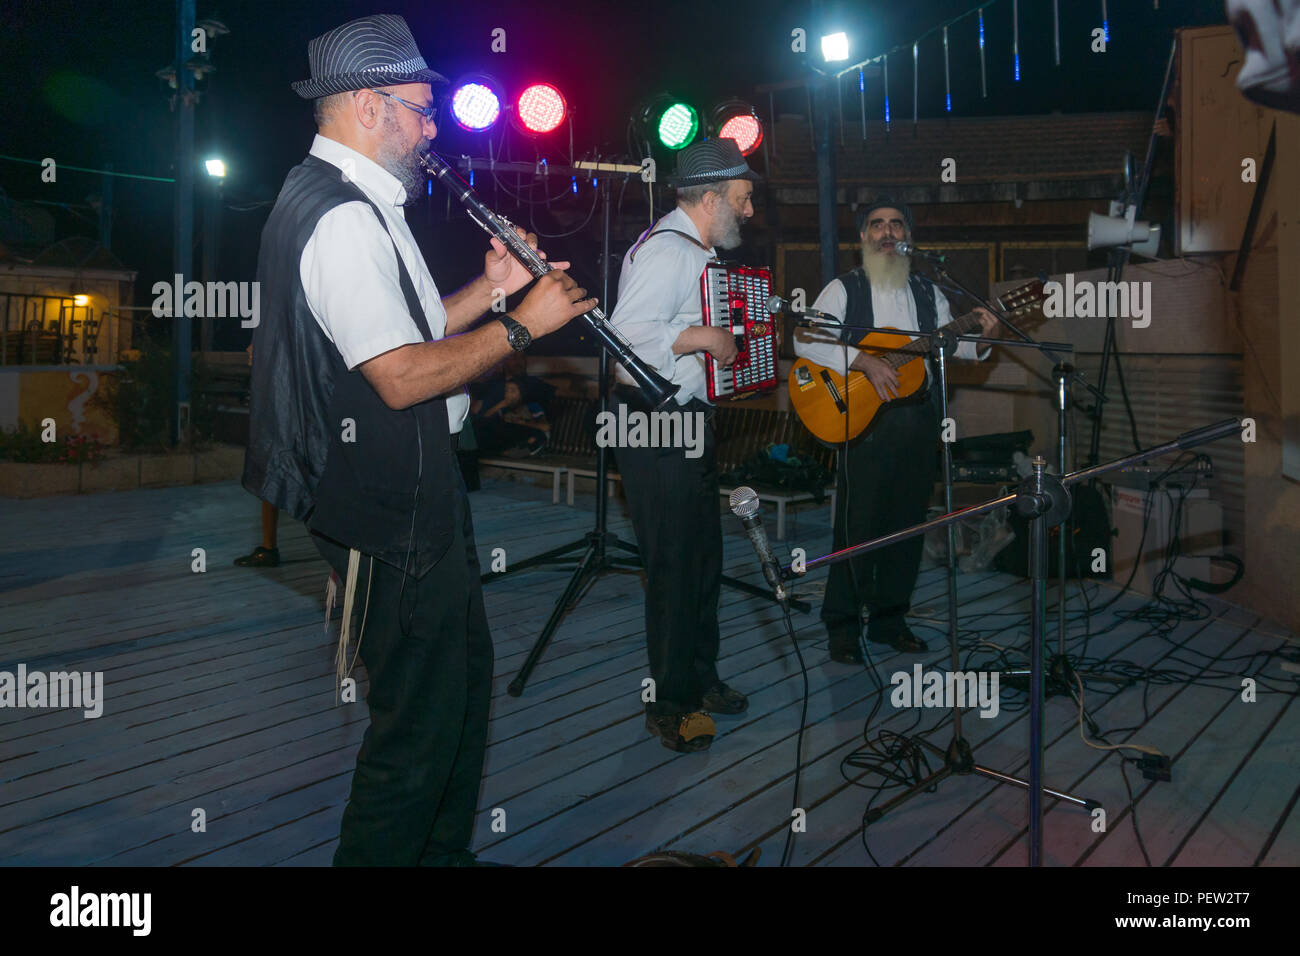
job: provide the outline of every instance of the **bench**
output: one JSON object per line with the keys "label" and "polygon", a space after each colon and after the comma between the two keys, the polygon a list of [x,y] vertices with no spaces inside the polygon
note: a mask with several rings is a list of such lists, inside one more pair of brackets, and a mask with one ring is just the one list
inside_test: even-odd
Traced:
{"label": "bench", "polygon": [[[495,457],[479,458],[480,465],[552,475],[552,503],[558,503],[561,475],[566,480],[566,502],[574,505],[577,478],[596,479],[595,416],[599,407],[595,399],[567,396],[553,398],[549,408],[550,438],[546,452],[533,457],[518,459]],[[819,444],[792,412],[751,407],[743,403],[719,405],[714,421],[719,473],[724,473],[738,467],[772,444],[788,444],[795,455],[817,460],[834,473],[835,451]],[[816,500],[814,494],[755,483],[753,487],[762,501],[773,503],[777,510],[777,538],[784,540],[788,506]],[[615,484],[622,479],[610,457],[606,494],[612,498]],[[723,496],[729,496],[734,485],[718,489]],[[826,492],[834,500],[834,487],[827,487]]]}
{"label": "bench", "polygon": [[[559,504],[561,477],[568,471],[567,466],[550,462],[542,458],[526,458],[518,459],[499,457],[479,457],[478,465],[536,473],[549,473],[552,477],[552,504]],[[569,481],[568,503],[573,504],[572,478]]]}
{"label": "bench", "polygon": [[[582,477],[594,480],[598,477],[596,468],[572,467],[568,469],[567,490],[567,504],[573,506],[575,498],[575,478]],[[621,481],[621,475],[611,469],[606,473],[607,483],[607,497],[613,497],[615,482]]]}
{"label": "bench", "polygon": [[590,419],[593,423],[597,403],[587,398],[563,396],[552,398],[548,412],[550,427],[548,447],[543,453],[528,458],[478,457],[479,465],[524,472],[550,474],[552,479],[552,504],[559,504],[561,476],[569,475],[567,499],[571,506],[574,500],[572,469],[578,469],[580,476],[585,476],[587,466],[594,467],[595,456],[594,429],[589,429],[586,422]]}
{"label": "bench", "polygon": [[[751,407],[742,402],[719,406],[714,422],[719,472],[724,474],[750,461],[770,444],[787,444],[794,455],[818,461],[834,475],[835,469],[835,451],[820,444],[802,424],[793,412]],[[761,501],[775,504],[777,511],[777,540],[784,540],[788,505],[817,500],[813,494],[753,481],[751,486]],[[830,500],[834,515],[835,489],[833,482],[824,489]],[[727,497],[738,486],[723,484],[718,493]]]}

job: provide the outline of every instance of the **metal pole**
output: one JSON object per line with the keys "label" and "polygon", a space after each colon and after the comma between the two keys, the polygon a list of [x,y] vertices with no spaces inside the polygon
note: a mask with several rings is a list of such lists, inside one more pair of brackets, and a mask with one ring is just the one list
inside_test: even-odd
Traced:
{"label": "metal pole", "polygon": [[1053,0],[1053,17],[1054,39],[1054,57],[1056,66],[1060,66],[1060,32],[1059,9],[1059,0]]}
{"label": "metal pole", "polygon": [[[205,200],[202,269],[203,277],[206,282],[215,282],[217,278],[218,260],[219,226],[221,203],[221,178],[210,176]],[[205,308],[200,321],[200,352],[212,351],[213,346],[213,318]]]}
{"label": "metal pole", "polygon": [[[1030,722],[1028,810],[1029,866],[1041,866],[1042,828],[1043,706],[1044,685],[1043,676],[1043,651],[1048,553],[1048,529],[1046,516],[1041,512],[1032,518],[1029,546],[1029,560],[1031,576],[1030,699]],[[1046,462],[1040,457],[1033,461],[1039,493],[1043,495],[1043,470]]]}
{"label": "metal pole", "polygon": [[[594,541],[597,560],[603,561],[605,553],[605,534],[608,507],[607,490],[607,473],[608,449],[603,446],[597,449],[596,522],[598,532]],[[609,309],[609,268],[611,216],[609,199],[610,177],[602,176],[600,185],[603,210],[602,220],[602,255],[601,268],[602,278],[601,305]],[[609,372],[607,348],[599,348],[598,388],[600,393],[598,399],[600,414],[608,411]]]}
{"label": "metal pole", "polygon": [[[951,669],[954,673],[960,670],[958,643],[958,618],[955,525],[950,524],[947,528],[947,555],[949,636]],[[948,393],[946,371],[946,350],[941,342],[932,343],[935,347],[939,375],[941,414],[940,428],[941,432],[948,417]],[[945,512],[953,513],[952,464],[951,443],[945,440],[941,443],[943,448],[944,488]],[[953,711],[954,738],[958,740],[963,738],[961,708],[954,706]]]}
{"label": "metal pole", "polygon": [[[1074,371],[1069,365],[1061,364],[1054,369],[1057,383],[1058,423],[1058,474],[1063,477],[1068,474],[1067,447],[1069,388],[1070,374]],[[1058,654],[1065,655],[1066,630],[1067,541],[1070,537],[1070,522],[1068,518],[1059,528],[1058,557]],[[1076,567],[1076,573],[1081,575],[1081,570]]]}
{"label": "metal pole", "polygon": [[[1108,369],[1112,354],[1117,348],[1114,317],[1108,317],[1099,369],[1097,389],[1098,397],[1093,418],[1088,461],[1089,466],[1095,466],[1100,460],[1100,442]],[[1124,197],[1126,203],[1131,202],[1135,207],[1135,218],[1141,216],[1152,169],[1158,137],[1154,131],[1148,136],[1148,147],[1141,178],[1135,189]],[[1155,118],[1157,122],[1163,117],[1177,53],[1177,37],[1171,41],[1160,97],[1155,112]],[[1116,283],[1122,278],[1123,270],[1128,254],[1128,248],[1120,246],[1110,251],[1107,281]]]}
{"label": "metal pole", "polygon": [[[179,275],[182,283],[188,281],[192,273],[194,161],[194,74],[185,66],[190,57],[191,34],[195,25],[195,0],[177,0],[176,95],[177,129],[176,158],[176,189],[174,219],[174,274]],[[179,315],[173,315],[173,364],[176,408],[172,434],[173,445],[181,442],[188,428],[190,397],[191,351],[191,319],[185,316],[183,303]]]}
{"label": "metal pole", "polygon": [[836,211],[836,169],[833,134],[832,113],[830,99],[829,78],[824,78],[817,84],[816,93],[818,99],[816,117],[818,134],[817,165],[819,235],[821,258],[822,286],[828,285],[838,273],[837,256],[838,233]]}

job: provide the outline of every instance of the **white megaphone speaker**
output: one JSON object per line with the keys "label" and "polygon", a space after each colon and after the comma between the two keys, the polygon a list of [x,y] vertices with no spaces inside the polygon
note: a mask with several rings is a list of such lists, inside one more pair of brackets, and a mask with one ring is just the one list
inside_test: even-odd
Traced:
{"label": "white megaphone speaker", "polygon": [[1152,226],[1148,221],[1135,221],[1136,206],[1129,205],[1126,210],[1117,202],[1112,202],[1108,217],[1093,212],[1088,217],[1087,246],[1089,250],[1109,248],[1120,246],[1129,246],[1132,252],[1147,258],[1157,258],[1161,230],[1159,225]]}

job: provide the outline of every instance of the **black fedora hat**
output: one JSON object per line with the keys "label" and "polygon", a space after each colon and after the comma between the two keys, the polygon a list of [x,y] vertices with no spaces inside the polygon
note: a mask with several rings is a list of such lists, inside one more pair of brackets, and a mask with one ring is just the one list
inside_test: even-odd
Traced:
{"label": "black fedora hat", "polygon": [[447,83],[447,78],[427,67],[404,17],[382,14],[364,17],[344,24],[310,41],[308,51],[311,79],[291,83],[294,91],[303,98],[312,99],[371,87],[412,83]]}
{"label": "black fedora hat", "polygon": [[677,189],[736,179],[760,180],[760,176],[749,167],[734,139],[727,138],[705,140],[687,147],[678,154],[677,166],[673,176],[667,179],[667,184]]}

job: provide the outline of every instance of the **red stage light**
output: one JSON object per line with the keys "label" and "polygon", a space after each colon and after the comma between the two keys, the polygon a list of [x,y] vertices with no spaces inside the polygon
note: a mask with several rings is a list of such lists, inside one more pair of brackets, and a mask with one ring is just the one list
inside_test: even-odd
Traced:
{"label": "red stage light", "polygon": [[722,125],[718,134],[718,138],[732,138],[737,144],[743,156],[748,156],[761,144],[763,133],[762,124],[753,114],[740,114],[727,119]]}
{"label": "red stage light", "polygon": [[546,133],[555,129],[564,121],[566,114],[566,105],[563,97],[556,87],[547,83],[536,83],[525,88],[518,98],[516,104],[516,114],[519,121],[527,131],[534,133]]}

